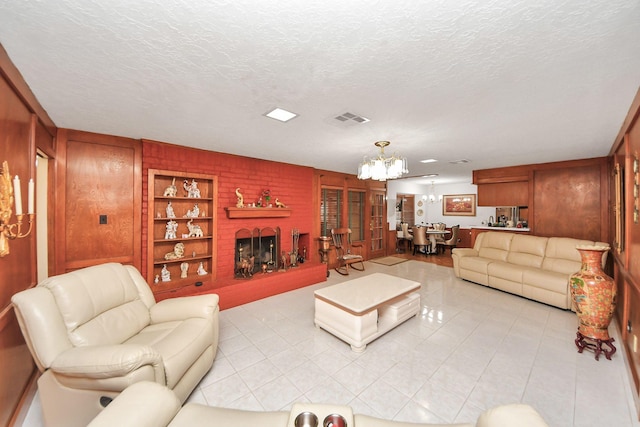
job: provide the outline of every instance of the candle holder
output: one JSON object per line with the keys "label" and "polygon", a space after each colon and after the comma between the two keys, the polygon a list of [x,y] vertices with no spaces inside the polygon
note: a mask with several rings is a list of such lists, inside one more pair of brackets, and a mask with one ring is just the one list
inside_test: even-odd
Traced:
{"label": "candle holder", "polygon": [[[25,215],[22,212],[22,203],[20,189],[20,179],[16,176],[12,187],[8,164],[5,160],[2,165],[2,169],[0,173],[0,257],[4,257],[10,253],[9,240],[27,237],[31,231],[35,214],[33,211],[33,195],[34,189],[32,179],[29,183],[29,198],[28,229],[25,233],[22,228]],[[15,191],[16,223],[10,223],[12,214],[11,206],[14,202],[14,193]]]}

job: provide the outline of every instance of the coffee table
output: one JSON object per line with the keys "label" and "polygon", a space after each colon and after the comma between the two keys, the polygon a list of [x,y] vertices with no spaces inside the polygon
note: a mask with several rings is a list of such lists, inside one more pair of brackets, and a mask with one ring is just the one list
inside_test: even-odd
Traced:
{"label": "coffee table", "polygon": [[417,314],[420,308],[420,294],[415,292],[421,288],[421,283],[382,273],[375,273],[314,291],[315,313],[314,322],[316,326],[321,328],[350,344],[353,351],[358,352],[364,351],[367,344]]}

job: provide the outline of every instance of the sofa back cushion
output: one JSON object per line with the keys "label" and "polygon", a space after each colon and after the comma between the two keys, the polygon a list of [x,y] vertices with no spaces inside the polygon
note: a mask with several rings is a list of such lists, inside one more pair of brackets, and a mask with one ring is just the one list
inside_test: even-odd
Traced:
{"label": "sofa back cushion", "polygon": [[70,342],[75,346],[119,344],[136,334],[150,323],[149,308],[143,301],[129,271],[121,264],[109,263],[90,267],[49,278],[37,285],[47,289],[51,292],[65,324]]}
{"label": "sofa back cushion", "polygon": [[[581,257],[576,248],[577,245],[593,245],[598,243],[594,241],[560,237],[550,237],[548,242],[544,260],[542,266],[543,269],[565,274],[571,274],[580,270],[581,266]],[[607,251],[603,255],[603,267],[606,260]]]}
{"label": "sofa back cushion", "polygon": [[505,261],[507,257],[513,235],[513,233],[493,232],[483,232],[478,235],[474,247],[475,250],[477,250],[480,257],[503,261]]}
{"label": "sofa back cushion", "polygon": [[544,259],[548,238],[542,237],[518,234],[514,234],[506,261],[510,263],[518,265],[540,268]]}

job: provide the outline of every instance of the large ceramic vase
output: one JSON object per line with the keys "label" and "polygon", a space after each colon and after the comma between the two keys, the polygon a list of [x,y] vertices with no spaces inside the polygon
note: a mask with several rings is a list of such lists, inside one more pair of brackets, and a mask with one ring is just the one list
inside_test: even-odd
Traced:
{"label": "large ceramic vase", "polygon": [[[616,286],[614,280],[602,271],[602,259],[604,252],[609,251],[609,246],[580,246],[575,247],[580,252],[582,263],[581,270],[573,274],[570,279],[571,293],[579,322],[578,332],[576,342],[580,353],[585,347],[595,350],[597,360],[600,353],[604,352],[608,360],[615,351],[615,347],[612,345],[613,339],[609,336],[608,328],[614,313],[616,301]],[[608,350],[601,348],[604,342],[610,349]]]}

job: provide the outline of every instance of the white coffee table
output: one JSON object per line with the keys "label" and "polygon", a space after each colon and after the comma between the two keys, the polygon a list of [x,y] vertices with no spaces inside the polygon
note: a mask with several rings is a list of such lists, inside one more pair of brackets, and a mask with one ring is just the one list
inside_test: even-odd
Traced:
{"label": "white coffee table", "polygon": [[365,350],[367,344],[420,312],[420,295],[416,291],[420,289],[421,283],[382,273],[375,273],[315,291],[315,325],[327,331],[351,345],[352,351],[361,352]]}

